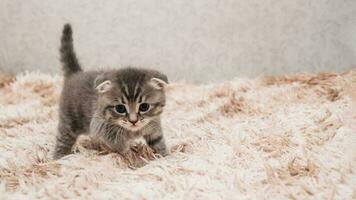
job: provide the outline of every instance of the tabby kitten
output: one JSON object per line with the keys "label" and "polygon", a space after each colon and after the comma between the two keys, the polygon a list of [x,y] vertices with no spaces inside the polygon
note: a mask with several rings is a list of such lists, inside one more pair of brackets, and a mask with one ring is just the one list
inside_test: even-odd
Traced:
{"label": "tabby kitten", "polygon": [[134,139],[143,136],[149,146],[156,152],[163,156],[167,155],[167,150],[162,131],[160,116],[165,105],[165,93],[164,89],[168,81],[166,76],[158,71],[134,68],[126,68],[117,70],[105,71],[93,71],[83,72],[78,61],[73,48],[72,30],[70,24],[65,24],[61,39],[60,56],[63,68],[65,78],[60,100],[58,132],[54,153],[54,159],[58,159],[69,154],[79,135],[84,134],[91,134],[105,143],[113,150],[121,153],[125,153],[129,150],[130,144]]}

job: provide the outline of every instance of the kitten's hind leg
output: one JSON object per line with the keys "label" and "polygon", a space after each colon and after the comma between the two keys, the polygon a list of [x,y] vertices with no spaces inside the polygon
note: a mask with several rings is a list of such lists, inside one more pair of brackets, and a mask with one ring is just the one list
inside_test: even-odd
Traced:
{"label": "kitten's hind leg", "polygon": [[168,151],[165,142],[165,140],[161,131],[160,130],[154,133],[149,135],[145,135],[144,137],[149,147],[155,151],[157,153],[163,156],[164,156],[168,155]]}
{"label": "kitten's hind leg", "polygon": [[76,141],[78,136],[79,135],[75,133],[70,130],[63,128],[59,126],[58,131],[57,138],[56,136],[56,141],[53,158],[56,159],[62,158],[62,157],[71,153],[72,148]]}

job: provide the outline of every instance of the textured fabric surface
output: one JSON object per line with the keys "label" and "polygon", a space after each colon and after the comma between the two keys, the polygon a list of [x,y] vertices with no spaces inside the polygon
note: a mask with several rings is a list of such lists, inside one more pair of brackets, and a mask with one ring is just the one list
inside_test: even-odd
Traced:
{"label": "textured fabric surface", "polygon": [[57,161],[51,159],[56,131],[57,103],[61,87],[62,77],[38,73],[21,74],[15,77],[0,75],[0,199],[60,199],[64,198],[81,199],[264,199],[355,199],[356,195],[355,153],[356,143],[356,70],[341,74],[298,75],[249,79],[237,79],[227,82],[204,85],[195,85],[183,83],[172,83],[167,89],[168,102],[163,119],[163,128],[171,154],[164,158],[157,158],[140,140],[125,157],[108,151],[105,146],[93,142],[86,137],[81,137],[72,154]]}
{"label": "textured fabric surface", "polygon": [[74,45],[81,62],[86,68],[132,66],[153,67],[166,73],[173,80],[185,79],[194,81],[225,80],[239,76],[257,76],[261,74],[277,74],[303,72],[321,72],[325,71],[344,72],[356,66],[356,0],[350,0],[235,0],[196,0],[192,1],[167,0],[107,0],[99,2],[95,0],[63,0],[59,1],[37,0],[0,0],[0,70],[17,73],[27,70],[59,73],[58,51],[60,34],[64,23],[72,22],[74,34]]}

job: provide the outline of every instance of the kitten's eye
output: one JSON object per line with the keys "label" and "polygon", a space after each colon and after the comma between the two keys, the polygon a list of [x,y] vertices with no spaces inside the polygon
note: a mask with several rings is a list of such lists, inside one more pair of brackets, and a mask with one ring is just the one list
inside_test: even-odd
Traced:
{"label": "kitten's eye", "polygon": [[139,110],[141,112],[145,112],[149,110],[150,106],[148,103],[142,103],[141,105],[140,103]]}
{"label": "kitten's eye", "polygon": [[126,109],[124,105],[122,104],[117,105],[115,107],[115,111],[121,114],[122,114],[126,113]]}

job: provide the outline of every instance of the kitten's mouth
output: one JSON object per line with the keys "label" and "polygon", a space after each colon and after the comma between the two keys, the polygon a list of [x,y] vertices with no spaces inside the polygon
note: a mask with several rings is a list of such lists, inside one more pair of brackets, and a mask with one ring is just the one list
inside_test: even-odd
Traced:
{"label": "kitten's mouth", "polygon": [[138,131],[140,130],[147,124],[146,121],[142,121],[138,122],[134,124],[125,122],[123,123],[119,123],[121,126],[130,131]]}
{"label": "kitten's mouth", "polygon": [[127,127],[129,130],[133,131],[137,131],[141,129],[142,129],[143,126],[141,125],[134,124],[136,125],[131,125]]}
{"label": "kitten's mouth", "polygon": [[133,126],[129,125],[131,126],[124,126],[125,129],[129,131],[138,131],[142,129],[141,127],[136,125],[131,125]]}
{"label": "kitten's mouth", "polygon": [[139,127],[139,125],[135,124],[131,124],[130,127],[135,128]]}

